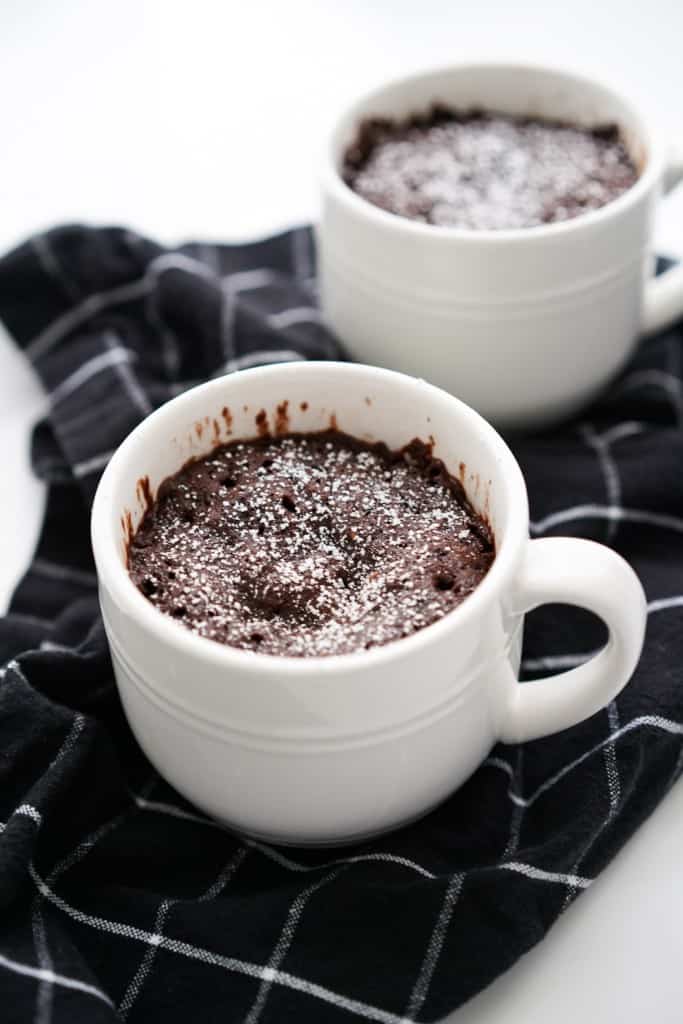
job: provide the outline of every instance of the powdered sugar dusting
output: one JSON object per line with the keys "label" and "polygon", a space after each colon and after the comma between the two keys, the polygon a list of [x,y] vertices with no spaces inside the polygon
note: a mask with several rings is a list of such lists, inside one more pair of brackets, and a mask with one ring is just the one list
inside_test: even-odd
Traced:
{"label": "powdered sugar dusting", "polygon": [[299,656],[347,653],[390,642],[436,621],[463,600],[484,576],[494,556],[488,527],[470,510],[458,481],[450,477],[424,444],[415,441],[401,453],[390,453],[383,445],[368,445],[332,430],[314,435],[295,435],[229,444],[187,467],[161,486],[156,505],[146,515],[129,549],[129,567],[133,580],[150,601],[200,635],[238,647],[266,653]]}
{"label": "powdered sugar dusting", "polygon": [[377,118],[362,124],[357,142],[347,152],[344,172],[345,180],[359,194],[372,203],[398,215],[436,225],[483,230],[517,229],[565,220],[600,207],[619,196],[637,180],[637,172],[614,126],[586,129],[568,124],[476,112],[462,113],[436,106],[428,114],[399,123]]}

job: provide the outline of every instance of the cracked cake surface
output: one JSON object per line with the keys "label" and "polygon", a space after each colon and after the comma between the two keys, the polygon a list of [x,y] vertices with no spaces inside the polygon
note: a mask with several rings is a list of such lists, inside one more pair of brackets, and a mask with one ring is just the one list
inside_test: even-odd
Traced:
{"label": "cracked cake surface", "polygon": [[398,121],[385,118],[370,118],[361,123],[355,140],[345,153],[342,175],[349,187],[372,204],[399,216],[438,226],[483,230],[519,229],[567,220],[610,203],[634,184],[639,175],[615,124],[589,128],[565,122],[516,117],[481,110],[459,111],[436,103],[428,112]]}
{"label": "cracked cake surface", "polygon": [[259,438],[222,445],[203,458],[190,462],[162,484],[129,545],[128,564],[132,581],[155,606],[197,634],[231,646],[267,654],[303,657],[353,653],[398,640],[440,619],[471,593],[487,572],[495,555],[490,528],[471,508],[459,480],[450,475],[424,442],[416,440],[395,453],[382,444],[368,444],[333,429],[317,434]]}

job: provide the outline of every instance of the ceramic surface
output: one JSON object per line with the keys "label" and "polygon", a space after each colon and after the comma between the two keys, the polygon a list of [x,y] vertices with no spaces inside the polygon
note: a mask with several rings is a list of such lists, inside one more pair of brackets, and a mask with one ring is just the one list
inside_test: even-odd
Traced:
{"label": "ceramic surface", "polygon": [[[537,427],[568,416],[592,398],[623,365],[641,333],[659,330],[683,313],[683,269],[676,268],[654,282],[651,243],[654,210],[659,197],[683,176],[683,161],[667,158],[662,142],[629,101],[597,82],[563,71],[517,64],[490,63],[456,66],[400,79],[359,100],[339,121],[329,143],[322,175],[322,210],[317,232],[322,307],[325,318],[355,359],[422,376],[467,402],[495,424],[513,429]],[[642,173],[636,185],[601,209],[561,223],[519,230],[479,231],[429,226],[387,213],[358,196],[342,182],[339,172],[346,146],[353,140],[360,120],[371,115],[399,117],[427,108],[435,99],[460,108],[479,107],[509,113],[562,119],[588,125],[617,122]]]}
{"label": "ceramic surface", "polygon": [[[527,496],[521,472],[511,452],[490,425],[458,399],[420,380],[369,366],[323,362],[283,364],[240,372],[206,383],[172,400],[141,423],[115,453],[101,480],[93,506],[92,535],[103,614],[119,689],[132,729],[153,764],[171,784],[203,810],[234,828],[275,841],[301,844],[346,842],[399,826],[444,799],[471,774],[497,740],[523,741],[570,726],[601,708],[625,685],[639,657],[645,625],[645,599],[635,573],[613,551],[587,541],[564,538],[529,541]],[[358,654],[306,659],[275,657],[230,648],[199,637],[152,606],[133,585],[126,571],[126,542],[145,510],[146,477],[152,492],[190,457],[204,455],[219,441],[256,435],[255,417],[265,409],[270,429],[316,431],[336,422],[341,430],[397,448],[417,437],[434,442],[434,451],[454,474],[460,474],[473,505],[491,524],[498,550],[493,566],[475,592],[443,619],[403,640]],[[562,601],[588,607],[605,620],[611,633],[607,647],[590,662],[550,681],[517,684],[524,611],[546,601]]]}

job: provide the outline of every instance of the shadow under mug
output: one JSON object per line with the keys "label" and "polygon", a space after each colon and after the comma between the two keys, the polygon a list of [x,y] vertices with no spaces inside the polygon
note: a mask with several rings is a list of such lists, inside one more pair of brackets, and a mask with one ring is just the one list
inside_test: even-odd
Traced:
{"label": "shadow under mug", "polygon": [[[375,367],[327,362],[278,364],[225,376],[183,393],[146,418],[119,447],[101,478],[92,509],[92,537],[103,617],[120,695],[133,732],[152,763],[177,790],[210,815],[243,832],[277,842],[304,844],[350,843],[409,822],[445,798],[473,772],[497,740],[519,743],[569,727],[604,707],[627,682],[640,656],[646,620],[645,597],[634,571],[613,550],[586,540],[554,537],[530,541],[527,495],[521,471],[510,450],[490,425],[456,398],[419,380]],[[153,606],[134,586],[125,567],[128,527],[136,528],[146,508],[144,478],[153,492],[189,458],[207,454],[217,442],[253,436],[263,409],[276,432],[284,400],[289,402],[289,430],[306,432],[327,428],[333,415],[340,429],[399,448],[416,437],[433,438],[435,455],[462,478],[473,506],[488,518],[496,540],[496,557],[486,577],[461,605],[432,625],[384,646],[352,654],[304,658],[273,656],[228,647],[197,635]],[[525,612],[547,601],[574,604],[591,610],[607,624],[610,640],[601,652],[560,677],[517,684]],[[233,416],[230,428],[222,413],[227,407]],[[195,428],[215,421],[215,431]]]}
{"label": "shadow under mug", "polygon": [[[536,428],[567,417],[593,398],[626,361],[640,335],[658,331],[683,313],[683,267],[676,267],[655,280],[651,243],[654,211],[659,197],[683,178],[683,160],[667,160],[664,146],[645,119],[626,99],[595,81],[566,71],[517,64],[483,63],[434,70],[392,82],[355,103],[339,120],[329,142],[322,175],[322,209],[316,233],[323,317],[356,359],[420,376],[456,395],[498,426],[511,429]],[[587,125],[617,123],[641,176],[627,192],[604,207],[563,222],[517,230],[470,230],[426,225],[381,210],[353,192],[339,176],[344,153],[363,119],[370,116],[401,118],[429,107],[435,100],[462,109],[477,107],[514,115],[530,115]]]}

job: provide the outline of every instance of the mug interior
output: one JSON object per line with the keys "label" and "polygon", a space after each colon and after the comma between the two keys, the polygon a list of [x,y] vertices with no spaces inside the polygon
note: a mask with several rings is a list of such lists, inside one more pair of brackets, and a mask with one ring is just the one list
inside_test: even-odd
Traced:
{"label": "mug interior", "polygon": [[370,116],[401,118],[426,110],[437,101],[462,110],[480,108],[504,114],[567,121],[586,127],[615,123],[619,126],[625,144],[642,178],[652,162],[652,141],[641,116],[629,102],[607,87],[595,81],[567,71],[524,64],[485,63],[447,67],[408,77],[389,83],[358,101],[340,120],[332,136],[331,159],[337,175],[341,171],[345,150],[355,139],[360,122]]}
{"label": "mug interior", "polygon": [[[355,364],[313,363],[284,364],[244,371],[203,384],[167,403],[136,428],[114,455],[100,483],[93,510],[92,535],[100,581],[143,615],[162,616],[135,588],[126,571],[127,544],[163,480],[179,470],[190,459],[204,456],[219,444],[258,436],[263,433],[313,432],[335,427],[365,441],[384,441],[391,449],[398,449],[417,437],[433,445],[434,455],[443,460],[450,473],[460,478],[474,509],[489,522],[496,541],[496,560],[475,593],[460,608],[496,584],[508,571],[528,532],[528,511],[525,486],[516,461],[500,437],[479,415],[456,399],[426,382],[387,370]],[[169,625],[186,633],[186,628],[169,620]],[[417,635],[397,643],[413,642]],[[199,643],[216,645],[197,637]]]}

